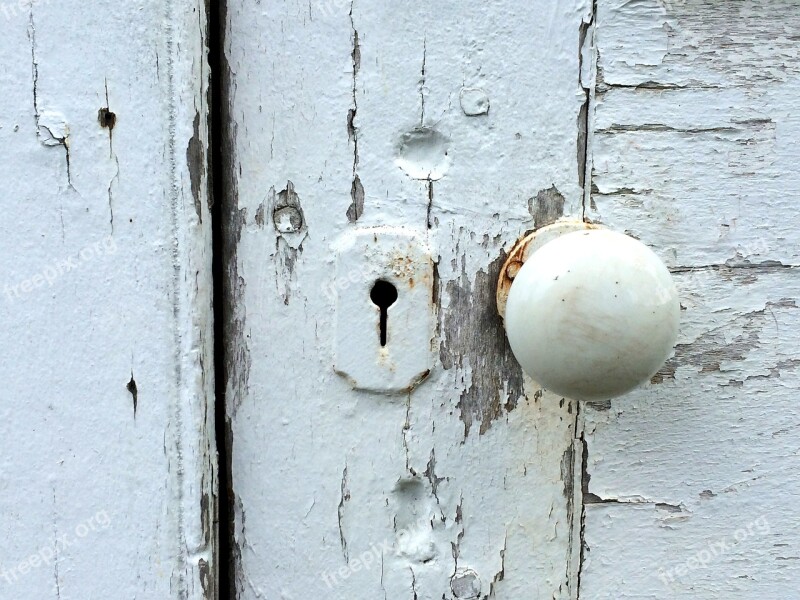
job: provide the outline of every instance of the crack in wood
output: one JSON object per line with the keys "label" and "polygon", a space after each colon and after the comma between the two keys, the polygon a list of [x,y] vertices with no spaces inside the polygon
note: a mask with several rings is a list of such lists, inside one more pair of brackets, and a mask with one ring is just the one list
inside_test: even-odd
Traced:
{"label": "crack in wood", "polygon": [[347,124],[348,138],[353,144],[352,184],[351,189],[351,203],[346,214],[349,222],[354,223],[362,216],[364,209],[364,188],[358,173],[359,156],[358,133],[355,121],[358,111],[357,80],[361,62],[361,54],[359,36],[355,23],[354,10],[355,0],[351,0],[349,15],[352,34],[353,46],[351,55],[352,63],[352,108],[348,111]]}
{"label": "crack in wood", "polygon": [[340,500],[337,511],[338,517],[338,524],[341,548],[345,562],[349,564],[349,557],[348,546],[345,531],[345,527],[343,523],[344,517],[345,507],[351,498],[348,479],[348,467],[346,463],[342,475],[340,490]]}

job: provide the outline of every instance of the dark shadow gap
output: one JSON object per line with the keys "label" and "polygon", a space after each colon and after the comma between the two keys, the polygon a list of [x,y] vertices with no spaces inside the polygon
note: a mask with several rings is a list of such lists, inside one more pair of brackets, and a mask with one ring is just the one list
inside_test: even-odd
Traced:
{"label": "dark shadow gap", "polygon": [[225,314],[224,225],[226,193],[225,187],[223,146],[224,126],[224,68],[223,47],[226,7],[226,0],[206,0],[208,23],[208,61],[210,68],[209,109],[209,165],[210,205],[212,221],[214,344],[215,394],[215,433],[218,458],[217,517],[217,551],[216,562],[218,599],[229,600],[235,597],[231,547],[233,531],[232,522],[234,516],[230,499],[232,490],[230,444],[226,406],[226,373]]}

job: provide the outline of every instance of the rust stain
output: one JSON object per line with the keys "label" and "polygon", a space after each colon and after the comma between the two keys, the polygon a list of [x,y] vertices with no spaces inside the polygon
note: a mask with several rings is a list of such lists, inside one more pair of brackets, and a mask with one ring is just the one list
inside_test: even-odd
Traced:
{"label": "rust stain", "polygon": [[[530,249],[536,240],[537,233],[539,232],[539,227],[533,231],[527,232],[512,248],[499,272],[495,297],[496,309],[502,318],[505,314],[505,307],[510,290],[514,279],[523,265],[526,258],[531,253]],[[600,229],[600,226],[589,222],[577,222],[582,227],[586,229]],[[548,223],[549,226],[554,223]]]}

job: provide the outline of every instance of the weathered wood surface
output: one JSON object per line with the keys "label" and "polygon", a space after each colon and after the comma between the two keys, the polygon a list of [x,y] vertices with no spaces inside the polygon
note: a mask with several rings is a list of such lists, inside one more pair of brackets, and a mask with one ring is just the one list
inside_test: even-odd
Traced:
{"label": "weathered wood surface", "polygon": [[583,483],[586,504],[581,598],[795,598],[800,588],[800,497],[797,399],[800,274],[797,269],[800,250],[796,201],[800,192],[798,173],[800,126],[795,102],[800,86],[800,8],[795,2],[775,0],[728,2],[690,0],[675,2],[600,0],[596,19],[597,85],[590,117],[591,217],[632,234],[651,246],[674,269],[685,309],[677,352],[648,387],[585,413],[586,448]]}
{"label": "weathered wood surface", "polygon": [[[523,377],[509,350],[494,305],[495,280],[504,254],[522,233],[565,214],[580,217],[583,201],[586,91],[581,81],[581,48],[591,16],[590,2],[322,2],[231,0],[226,16],[226,223],[228,402],[235,514],[236,587],[239,598],[338,598],[354,600],[413,598],[569,598],[577,593],[579,507],[573,500],[582,452],[574,452],[577,405],[543,393]],[[336,280],[334,247],[342,233],[376,225],[405,226],[426,233],[437,267],[428,310],[437,311],[430,345],[392,350],[434,355],[429,377],[411,393],[391,397],[354,391],[335,371],[336,286],[372,284],[362,280]]]}
{"label": "weathered wood surface", "polygon": [[2,341],[0,351],[0,598],[81,598],[196,599],[216,597],[212,559],[215,502],[210,297],[210,222],[206,190],[206,19],[204,3],[186,0],[111,3],[99,0],[37,1],[0,4],[0,62],[3,66],[0,100],[0,255],[2,259]]}

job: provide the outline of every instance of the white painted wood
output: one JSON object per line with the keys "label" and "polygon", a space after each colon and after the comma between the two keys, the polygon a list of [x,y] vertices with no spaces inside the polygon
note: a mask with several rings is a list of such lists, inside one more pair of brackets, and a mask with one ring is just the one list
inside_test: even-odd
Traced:
{"label": "white painted wood", "polygon": [[782,273],[759,273],[756,280],[743,285],[743,275],[729,272],[707,276],[700,281],[686,273],[677,278],[685,296],[702,285],[704,301],[684,312],[682,340],[660,383],[612,403],[610,410],[586,412],[588,492],[585,526],[586,558],[582,580],[582,595],[591,598],[754,598],[793,598],[798,590],[797,535],[800,518],[797,503],[798,444],[793,434],[797,429],[797,333],[800,321],[796,300],[800,291],[800,279],[793,270]]}
{"label": "white painted wood", "polygon": [[674,2],[599,0],[596,25],[598,75],[590,157],[593,189],[590,216],[614,227],[630,231],[655,250],[675,271],[683,305],[681,332],[675,354],[647,388],[585,412],[585,548],[580,591],[583,598],[717,599],[795,598],[800,587],[798,448],[796,441],[799,295],[797,214],[799,122],[796,113],[800,16],[795,2],[775,0],[733,2],[689,1]]}
{"label": "white painted wood", "polygon": [[598,6],[597,44],[599,73],[593,126],[593,205],[605,223],[646,239],[658,247],[671,266],[774,261],[792,264],[799,260],[793,195],[800,186],[795,166],[800,123],[795,114],[800,47],[794,38],[800,27],[796,5],[789,0],[745,0],[741,2],[681,1],[666,3],[656,0],[628,3],[621,0],[601,0]]}
{"label": "white painted wood", "polygon": [[0,351],[0,598],[80,598],[195,599],[216,597],[212,562],[215,512],[210,293],[210,221],[206,190],[206,20],[204,3],[193,0],[110,2],[103,0],[41,0],[0,4],[2,84],[0,99],[0,228],[2,341]]}
{"label": "white painted wood", "polygon": [[[345,598],[352,600],[383,598],[569,598],[577,593],[578,552],[574,495],[576,405],[541,391],[524,378],[508,347],[494,302],[496,279],[505,254],[524,231],[582,211],[587,91],[581,85],[581,47],[591,14],[590,2],[338,2],[230,0],[226,20],[226,152],[227,388],[235,513],[235,573],[238,598]],[[425,231],[436,262],[434,293],[437,327],[431,341],[436,359],[430,376],[409,395],[394,397],[356,391],[335,372],[335,299],[325,292],[336,287],[335,247],[343,234],[376,224]],[[286,206],[303,209],[291,236],[284,231]],[[430,348],[406,347],[401,351],[420,354]]]}

